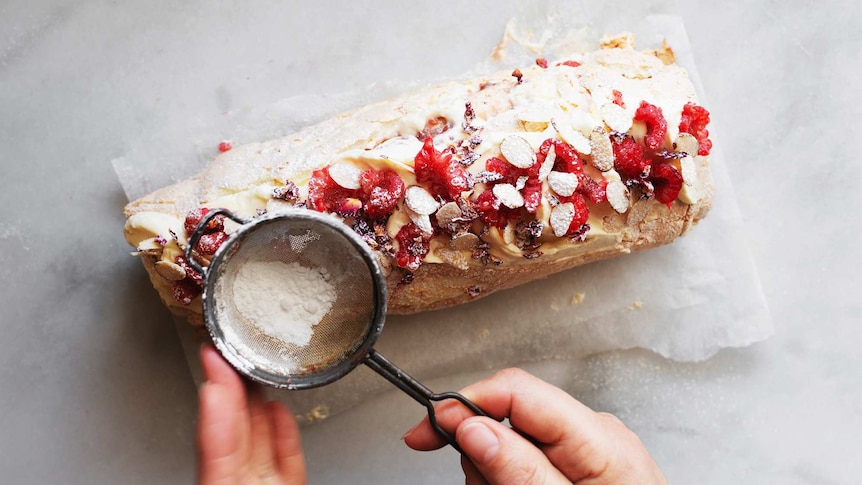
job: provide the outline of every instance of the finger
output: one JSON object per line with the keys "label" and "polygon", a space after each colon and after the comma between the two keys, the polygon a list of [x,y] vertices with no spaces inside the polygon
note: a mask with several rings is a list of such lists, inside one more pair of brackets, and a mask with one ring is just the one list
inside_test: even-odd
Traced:
{"label": "finger", "polygon": [[249,383],[248,387],[251,448],[250,464],[254,473],[265,482],[277,477],[277,470],[275,458],[274,432],[263,394],[263,390],[257,384]]}
{"label": "finger", "polygon": [[[563,391],[519,369],[507,369],[463,389],[461,393],[491,416],[500,419],[507,417],[514,428],[538,442],[553,464],[562,470],[571,480],[576,481],[600,472],[607,464],[611,447],[602,425],[596,413]],[[427,417],[404,436],[405,443],[416,450],[428,450],[440,448],[447,443],[431,427]],[[438,422],[447,431],[457,428],[461,422],[475,414],[457,401],[446,401],[435,408]]]}
{"label": "finger", "polygon": [[456,431],[456,440],[475,467],[490,485],[517,484],[531,485],[570,484],[568,478],[559,471],[537,447],[505,425],[485,417],[472,417],[463,421]]}
{"label": "finger", "polygon": [[462,470],[465,476],[465,485],[489,485],[488,483],[468,457],[461,455],[461,464]]}
{"label": "finger", "polygon": [[200,412],[197,437],[199,454],[199,477],[202,483],[212,483],[222,480],[228,480],[235,476],[241,466],[247,444],[247,409],[245,401],[245,393],[241,380],[232,369],[211,346],[202,346],[201,351],[201,360],[207,380],[199,390]]}
{"label": "finger", "polygon": [[306,481],[306,470],[303,452],[301,446],[299,429],[296,419],[280,402],[272,402],[267,403],[272,420],[275,437],[276,456],[278,467],[282,476],[286,478],[289,485],[304,485]]}

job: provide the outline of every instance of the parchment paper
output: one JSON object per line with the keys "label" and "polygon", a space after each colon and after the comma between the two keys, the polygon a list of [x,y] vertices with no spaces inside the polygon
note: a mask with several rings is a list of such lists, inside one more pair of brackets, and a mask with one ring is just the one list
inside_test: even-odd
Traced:
{"label": "parchment paper", "polygon": [[[722,159],[721,140],[714,137],[716,147],[711,158],[716,190],[715,203],[707,218],[688,235],[667,246],[584,266],[458,307],[415,315],[389,317],[376,349],[420,380],[547,359],[578,359],[597,352],[640,347],[678,361],[704,360],[724,347],[742,347],[769,337],[774,329],[748,248],[737,203]],[[228,113],[221,117],[168,127],[152,139],[141,140],[126,155],[111,162],[130,200],[196,173],[209,161],[219,140],[229,139],[238,144],[281,136],[350,108],[411,90],[418,83],[384,82],[361,92],[289,98],[275,104]],[[464,77],[530,63],[539,55],[552,59],[573,52],[596,49],[602,33],[635,32],[639,49],[658,47],[665,38],[676,53],[678,63],[687,68],[704,105],[720,116],[721,106],[710,106],[704,95],[681,18],[674,15],[670,1],[643,1],[621,7],[618,2],[565,2],[525,6],[509,24],[501,46],[505,55],[502,61],[480,60],[487,53],[477,53],[478,66]],[[322,389],[273,392],[307,422],[344,410],[392,386],[363,365],[347,377]],[[178,318],[177,325],[195,381],[202,382],[193,330]]]}

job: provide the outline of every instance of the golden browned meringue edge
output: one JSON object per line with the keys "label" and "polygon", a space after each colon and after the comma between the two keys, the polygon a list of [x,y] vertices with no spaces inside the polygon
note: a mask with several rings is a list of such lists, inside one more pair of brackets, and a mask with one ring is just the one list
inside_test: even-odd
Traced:
{"label": "golden browned meringue edge", "polygon": [[[469,171],[479,172],[487,157],[498,156],[501,135],[516,133],[535,141],[546,135],[564,138],[541,120],[543,110],[556,115],[554,129],[559,128],[567,104],[573,128],[586,134],[595,126],[607,127],[599,112],[614,88],[621,91],[632,114],[642,98],[663,108],[669,129],[664,146],[674,149],[682,105],[698,100],[685,71],[673,63],[673,52],[666,44],[656,51],[635,52],[631,36],[604,37],[600,51],[570,56],[581,67],[522,68],[523,82],[517,82],[508,71],[465,83],[448,83],[350,111],[281,139],[237,147],[216,157],[207,168],[194,177],[156,191],[125,206],[127,221],[124,231],[165,305],[176,315],[187,318],[191,324],[202,324],[200,297],[185,306],[172,297],[170,263],[186,240],[182,221],[189,210],[199,207],[225,207],[251,217],[256,209],[276,210],[284,204],[271,198],[272,188],[287,180],[296,181],[305,197],[305,185],[312,170],[340,161],[375,168],[389,167],[400,174],[408,186],[416,183],[412,173],[411,141],[391,149],[392,153],[375,153],[388,140],[414,136],[428,119],[443,115],[457,129],[463,121],[464,101],[470,101],[491,143],[477,149],[483,156]],[[460,304],[586,263],[669,243],[690,230],[710,209],[714,189],[707,156],[695,156],[696,194],[686,203],[678,199],[667,206],[652,198],[635,200],[630,193],[629,208],[623,213],[592,206],[589,222],[592,229],[583,242],[572,242],[562,238],[538,259],[528,260],[510,253],[503,231],[493,230],[482,238],[491,244],[492,253],[504,261],[501,265],[484,265],[474,259],[455,254],[442,244],[433,244],[425,263],[413,272],[412,283],[404,284],[404,271],[396,267],[389,256],[380,253],[389,289],[388,313],[407,314]],[[152,242],[156,236],[166,237],[169,228],[178,237],[162,247]],[[644,130],[636,121],[628,133],[641,138]],[[590,116],[593,126],[588,126],[583,114]]]}

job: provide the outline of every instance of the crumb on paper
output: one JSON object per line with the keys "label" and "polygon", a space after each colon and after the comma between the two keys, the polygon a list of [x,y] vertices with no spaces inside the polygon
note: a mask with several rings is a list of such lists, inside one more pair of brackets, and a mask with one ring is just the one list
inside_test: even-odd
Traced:
{"label": "crumb on paper", "polygon": [[323,404],[321,404],[316,406],[309,412],[297,417],[305,423],[309,423],[321,421],[325,419],[329,416],[329,407]]}
{"label": "crumb on paper", "polygon": [[637,309],[639,309],[643,307],[643,302],[641,301],[636,301],[626,307],[629,311],[633,311]]}
{"label": "crumb on paper", "polygon": [[577,305],[583,302],[585,298],[585,293],[581,292],[579,292],[574,294],[571,301],[571,305]]}
{"label": "crumb on paper", "polygon": [[550,306],[551,310],[555,312],[559,311],[559,307],[556,303],[552,303]]}
{"label": "crumb on paper", "polygon": [[487,339],[490,335],[490,330],[487,328],[483,328],[478,334],[480,340],[482,340]]}

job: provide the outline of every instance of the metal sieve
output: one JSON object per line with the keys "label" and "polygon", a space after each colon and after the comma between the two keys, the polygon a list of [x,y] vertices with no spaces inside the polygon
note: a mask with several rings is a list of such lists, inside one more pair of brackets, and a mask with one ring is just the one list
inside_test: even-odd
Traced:
{"label": "metal sieve", "polygon": [[[259,383],[282,389],[306,389],[328,384],[346,375],[362,362],[426,407],[431,424],[449,444],[460,451],[453,437],[437,423],[433,402],[456,399],[478,415],[487,415],[466,397],[454,392],[434,393],[372,349],[384,326],[387,300],[387,287],[378,260],[370,248],[352,229],[335,217],[305,209],[295,209],[246,220],[225,209],[216,209],[208,212],[198,224],[185,249],[185,257],[191,267],[203,276],[203,312],[207,329],[216,347],[226,360],[242,374]],[[335,291],[335,300],[329,312],[314,326],[310,342],[302,345],[286,342],[267,334],[239,311],[233,301],[233,280],[239,268],[252,261],[301,265],[307,268],[324,268]],[[221,215],[241,224],[217,250],[205,268],[200,264],[193,251],[211,220]]]}

